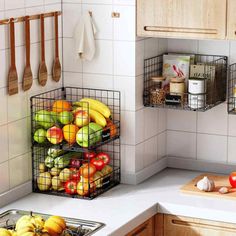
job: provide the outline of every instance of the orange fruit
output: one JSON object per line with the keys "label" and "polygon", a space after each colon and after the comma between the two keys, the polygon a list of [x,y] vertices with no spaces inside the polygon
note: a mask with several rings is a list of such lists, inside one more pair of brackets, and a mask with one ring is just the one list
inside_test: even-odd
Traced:
{"label": "orange fruit", "polygon": [[71,111],[72,109],[71,103],[65,100],[57,100],[53,103],[52,110],[53,112],[57,112],[57,113],[65,111]]}
{"label": "orange fruit", "polygon": [[74,144],[76,141],[76,133],[77,133],[79,129],[76,125],[72,124],[67,124],[69,125],[65,125],[63,128],[63,132],[64,138],[69,144]]}

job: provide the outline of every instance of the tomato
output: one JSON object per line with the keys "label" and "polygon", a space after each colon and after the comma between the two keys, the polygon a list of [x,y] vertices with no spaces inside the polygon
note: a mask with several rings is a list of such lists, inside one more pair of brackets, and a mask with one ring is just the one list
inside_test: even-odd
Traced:
{"label": "tomato", "polygon": [[232,172],[229,177],[229,181],[230,183],[233,188],[236,188],[236,172]]}
{"label": "tomato", "polygon": [[77,181],[73,180],[68,180],[65,184],[65,192],[72,195],[72,194],[76,194],[77,192]]}
{"label": "tomato", "polygon": [[91,163],[97,168],[95,169],[99,171],[102,170],[105,165],[103,159],[96,157],[92,159],[91,162]]}
{"label": "tomato", "polygon": [[80,173],[84,178],[88,178],[92,177],[95,173],[96,171],[96,167],[91,163],[87,163],[83,164],[80,168]]}
{"label": "tomato", "polygon": [[84,155],[84,159],[86,160],[90,160],[96,157],[96,153],[94,152],[86,152],[82,155]]}
{"label": "tomato", "polygon": [[110,164],[109,163],[111,158],[110,157],[107,153],[101,152],[102,153],[98,153],[96,157],[97,158],[102,159],[104,163],[104,165]]}
{"label": "tomato", "polygon": [[79,182],[80,180],[80,171],[76,168],[72,167],[71,169],[70,167],[71,173],[71,179],[76,181]]}
{"label": "tomato", "polygon": [[81,161],[75,158],[72,158],[70,161],[70,166],[76,168],[80,168],[81,164]]}

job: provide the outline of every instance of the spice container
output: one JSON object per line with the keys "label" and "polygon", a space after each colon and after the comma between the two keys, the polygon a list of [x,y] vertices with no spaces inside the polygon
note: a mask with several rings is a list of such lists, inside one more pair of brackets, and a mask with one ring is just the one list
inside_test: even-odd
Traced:
{"label": "spice container", "polygon": [[170,94],[175,95],[179,95],[183,96],[183,95],[185,91],[185,79],[183,78],[173,77],[175,78],[171,78],[170,81]]}
{"label": "spice container", "polygon": [[151,79],[152,87],[151,85],[150,96],[150,103],[153,105],[160,105],[164,104],[165,98],[165,94],[166,94],[164,89],[163,88],[163,81],[166,80],[162,77],[152,77]]}
{"label": "spice container", "polygon": [[188,103],[189,107],[193,109],[197,109],[205,107],[206,103],[206,79],[198,78],[191,78],[189,79],[188,88],[189,95],[188,98]]}

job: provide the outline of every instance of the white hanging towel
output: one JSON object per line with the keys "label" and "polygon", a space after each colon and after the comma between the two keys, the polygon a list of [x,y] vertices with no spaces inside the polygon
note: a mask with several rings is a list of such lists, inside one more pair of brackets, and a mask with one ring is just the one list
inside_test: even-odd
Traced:
{"label": "white hanging towel", "polygon": [[85,60],[91,61],[95,55],[96,49],[95,39],[95,35],[97,31],[91,16],[90,16],[89,12],[85,12],[80,18],[75,28],[74,35],[75,47],[77,55],[80,59]]}

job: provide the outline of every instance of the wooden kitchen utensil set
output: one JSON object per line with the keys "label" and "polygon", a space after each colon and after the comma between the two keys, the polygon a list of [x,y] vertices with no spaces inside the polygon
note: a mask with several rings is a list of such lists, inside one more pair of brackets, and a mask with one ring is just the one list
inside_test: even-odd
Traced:
{"label": "wooden kitchen utensil set", "polygon": [[23,87],[23,91],[26,91],[30,89],[32,85],[33,79],[30,60],[30,20],[40,19],[41,37],[41,57],[38,74],[38,81],[41,86],[45,86],[47,82],[48,76],[48,72],[45,60],[45,41],[44,18],[47,17],[54,17],[55,35],[55,56],[52,71],[52,77],[54,81],[58,82],[61,77],[61,66],[59,58],[59,54],[58,31],[58,16],[61,15],[61,12],[52,12],[48,13],[40,14],[37,15],[27,16],[16,18],[12,18],[4,20],[0,20],[0,24],[9,24],[10,30],[10,48],[11,60],[9,72],[8,77],[8,94],[11,95],[17,94],[19,90],[18,87],[18,76],[16,67],[15,52],[15,23],[21,22],[25,22],[25,45],[26,59],[22,85]]}

